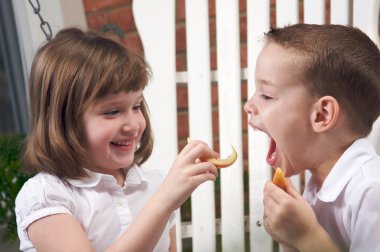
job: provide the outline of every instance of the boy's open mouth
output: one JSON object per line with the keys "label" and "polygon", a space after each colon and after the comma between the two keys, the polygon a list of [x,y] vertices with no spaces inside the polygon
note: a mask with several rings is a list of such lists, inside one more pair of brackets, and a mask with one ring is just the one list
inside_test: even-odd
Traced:
{"label": "boy's open mouth", "polygon": [[268,164],[271,166],[275,167],[278,157],[278,151],[277,153],[276,142],[272,139],[274,138],[270,138],[270,144],[266,159]]}
{"label": "boy's open mouth", "polygon": [[249,122],[250,126],[255,130],[263,132],[267,134],[270,139],[270,144],[266,159],[267,162],[270,166],[275,167],[279,165],[277,163],[276,165],[278,158],[278,154],[276,143],[272,137],[264,130],[257,126],[251,122]]}

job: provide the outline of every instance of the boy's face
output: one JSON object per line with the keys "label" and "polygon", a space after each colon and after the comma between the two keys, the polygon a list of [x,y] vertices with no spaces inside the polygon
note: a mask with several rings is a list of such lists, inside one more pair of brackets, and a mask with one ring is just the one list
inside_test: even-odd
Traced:
{"label": "boy's face", "polygon": [[85,136],[85,145],[91,159],[92,167],[85,167],[91,170],[103,173],[112,174],[120,168],[124,168],[128,167],[133,163],[134,155],[146,126],[146,122],[141,109],[143,98],[141,90],[137,92],[121,92],[116,94],[108,95],[103,98],[94,101],[85,112],[83,116],[83,121]]}
{"label": "boy's face", "polygon": [[269,43],[262,50],[257,60],[255,75],[255,92],[245,105],[245,111],[250,115],[249,124],[254,129],[266,132],[271,139],[271,143],[267,156],[267,163],[273,167],[281,167],[285,172],[286,176],[297,174],[308,168],[308,158],[313,153],[308,153],[308,143],[313,140],[314,136],[311,125],[311,111],[314,101],[302,83],[300,76],[300,65],[302,65],[300,58],[294,54],[292,50],[286,49],[273,43]]}

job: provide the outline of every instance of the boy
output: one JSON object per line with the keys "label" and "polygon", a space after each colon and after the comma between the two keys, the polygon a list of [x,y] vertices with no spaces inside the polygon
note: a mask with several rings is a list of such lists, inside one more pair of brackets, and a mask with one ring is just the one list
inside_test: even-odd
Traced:
{"label": "boy", "polygon": [[292,186],[289,179],[286,192],[277,187],[271,182],[267,183],[264,190],[264,225],[269,234],[287,248],[303,251],[358,251],[380,251],[380,239],[378,235],[380,231],[380,159],[370,142],[366,137],[370,132],[373,124],[380,114],[380,52],[376,45],[362,32],[352,27],[337,25],[318,25],[298,24],[279,29],[273,29],[266,34],[266,43],[257,60],[255,76],[256,93],[246,103],[245,110],[250,116],[249,124],[254,129],[266,132],[270,138],[271,143],[267,157],[267,163],[274,167],[281,167],[287,177],[309,170],[312,175],[302,197]]}

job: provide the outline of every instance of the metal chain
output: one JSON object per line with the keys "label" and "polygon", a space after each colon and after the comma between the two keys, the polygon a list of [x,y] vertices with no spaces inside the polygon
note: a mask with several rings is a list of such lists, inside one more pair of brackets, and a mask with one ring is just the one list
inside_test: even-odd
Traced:
{"label": "metal chain", "polygon": [[35,0],[36,4],[33,4],[32,0],[29,0],[29,2],[32,7],[35,14],[39,17],[40,21],[40,27],[44,34],[46,38],[46,40],[50,41],[51,40],[53,35],[52,36],[52,31],[49,23],[43,19],[40,13],[41,7],[40,9],[40,4],[38,0]]}

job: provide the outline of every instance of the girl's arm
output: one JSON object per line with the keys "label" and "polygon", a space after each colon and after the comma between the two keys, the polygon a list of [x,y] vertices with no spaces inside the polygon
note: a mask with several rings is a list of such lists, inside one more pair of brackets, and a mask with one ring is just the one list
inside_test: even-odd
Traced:
{"label": "girl's arm", "polygon": [[[125,232],[109,247],[107,251],[152,251],[156,245],[173,211],[180,207],[183,203],[199,185],[206,181],[210,180],[214,181],[217,176],[217,170],[215,166],[207,162],[200,162],[199,160],[209,157],[217,157],[217,153],[210,149],[205,143],[198,141],[191,141],[178,155],[171,169],[158,190],[143,208]],[[42,218],[32,223],[28,229],[28,235],[33,244],[38,251],[95,251],[79,223],[73,216],[66,214],[58,214]]]}
{"label": "girl's arm", "polygon": [[200,184],[209,180],[215,181],[217,174],[217,170],[215,166],[207,162],[198,161],[207,157],[217,157],[217,153],[210,149],[205,143],[198,141],[190,141],[178,155],[173,165],[156,194],[152,198],[144,207],[125,233],[113,244],[109,251],[152,251],[159,239],[173,211],[180,207],[183,203]]}
{"label": "girl's arm", "polygon": [[169,252],[175,252],[177,251],[176,236],[176,226],[174,225],[170,230],[170,234],[169,232],[170,237],[170,241]]}

